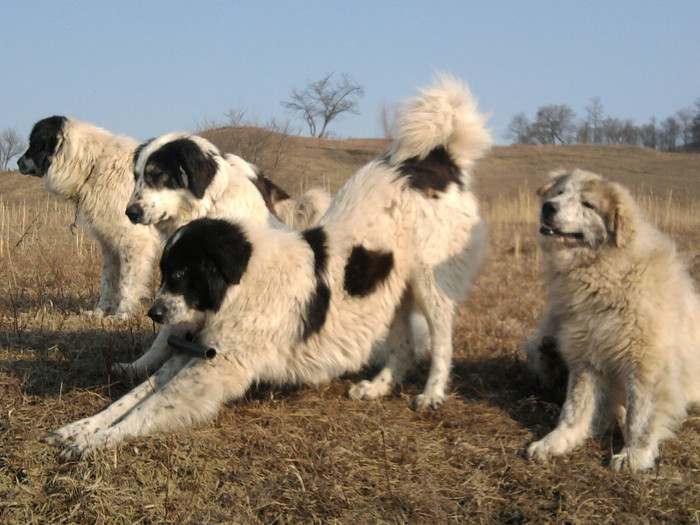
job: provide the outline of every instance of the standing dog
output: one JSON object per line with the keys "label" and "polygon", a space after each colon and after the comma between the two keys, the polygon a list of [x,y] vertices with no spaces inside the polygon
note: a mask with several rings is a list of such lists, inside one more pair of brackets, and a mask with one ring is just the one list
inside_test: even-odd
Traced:
{"label": "standing dog", "polygon": [[[199,136],[183,133],[171,133],[157,138],[143,145],[135,160],[136,184],[125,213],[134,224],[153,225],[166,240],[180,227],[195,219],[203,217],[244,218],[276,228],[304,229],[317,222],[329,206],[330,196],[324,190],[312,189],[297,199],[293,199],[283,190],[261,175],[256,167],[238,156],[229,153],[223,154],[209,141]],[[133,363],[118,363],[113,366],[113,372],[133,376],[142,376],[161,365],[171,355],[166,339],[171,335],[183,336],[195,328],[182,322],[179,326],[167,326],[161,330],[149,350]]]}
{"label": "standing dog", "polygon": [[99,303],[94,310],[85,313],[97,315],[114,314],[120,318],[125,318],[134,311],[147,293],[154,259],[162,245],[154,228],[132,224],[123,213],[134,187],[134,156],[139,143],[130,138],[112,134],[91,124],[60,116],[55,116],[38,121],[31,131],[28,149],[17,162],[21,173],[43,178],[46,188],[50,193],[75,205],[76,218],[99,243],[102,251],[102,268]]}
{"label": "standing dog", "polygon": [[542,341],[554,342],[569,372],[567,395],[557,427],[546,437],[528,446],[528,456],[543,459],[564,454],[618,418],[624,421],[625,447],[611,459],[612,469],[637,471],[652,467],[658,455],[661,440],[671,435],[675,426],[685,417],[688,404],[700,401],[700,302],[689,274],[677,255],[674,243],[644,220],[629,192],[621,186],[586,171],[556,172],[537,193],[542,197],[540,243],[545,260],[548,306],[536,334],[527,341],[528,365],[547,384],[550,356],[541,352]]}
{"label": "standing dog", "polygon": [[178,230],[168,242],[161,259],[162,283],[148,315],[158,322],[196,325],[197,342],[218,349],[215,359],[206,360],[175,354],[147,381],[98,414],[56,430],[50,441],[64,447],[63,456],[71,458],[115,445],[129,438],[178,429],[212,417],[225,401],[240,397],[256,380],[279,383],[320,382],[357,369],[367,362],[373,343],[389,336],[390,354],[386,367],[372,380],[355,385],[350,394],[356,398],[374,398],[387,394],[412,363],[413,347],[409,318],[415,308],[427,318],[431,339],[432,363],[425,390],[415,400],[416,409],[437,408],[444,401],[451,363],[453,319],[457,305],[464,301],[485,253],[486,230],[470,187],[470,167],[490,146],[490,136],[465,85],[446,76],[439,84],[411,102],[400,118],[398,137],[388,153],[364,166],[348,180],[316,227],[297,234],[244,220],[199,219]]}

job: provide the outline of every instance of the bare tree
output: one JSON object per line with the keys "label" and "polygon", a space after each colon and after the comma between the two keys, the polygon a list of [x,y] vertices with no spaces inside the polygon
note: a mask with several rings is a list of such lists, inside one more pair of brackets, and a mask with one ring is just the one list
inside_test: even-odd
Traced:
{"label": "bare tree", "polygon": [[382,130],[384,138],[390,139],[394,137],[395,129],[395,123],[397,110],[396,106],[392,106],[386,103],[382,105],[380,115],[380,123]]}
{"label": "bare tree", "polygon": [[681,124],[673,117],[669,117],[661,123],[658,134],[659,148],[670,152],[676,147],[678,140],[681,135]]}
{"label": "bare tree", "polygon": [[586,121],[590,127],[591,133],[591,140],[594,144],[598,144],[602,143],[602,125],[604,116],[603,107],[600,97],[596,96],[590,99],[590,104],[586,107],[587,119]]}
{"label": "bare tree", "polygon": [[680,135],[684,146],[690,145],[692,141],[692,127],[695,114],[691,106],[677,111],[676,118],[680,126]]}
{"label": "bare tree", "polygon": [[510,124],[506,133],[506,137],[511,139],[514,144],[518,144],[525,145],[533,143],[532,130],[532,126],[525,113],[521,112],[514,116]]}
{"label": "bare tree", "polygon": [[347,75],[342,75],[342,80],[334,84],[330,81],[334,73],[330,73],[321,79],[310,83],[303,90],[293,87],[289,100],[281,102],[282,106],[294,113],[298,113],[308,126],[311,136],[322,138],[326,136],[328,125],[342,113],[358,113],[356,108],[360,97],[364,96],[364,89]]}
{"label": "bare tree", "polygon": [[16,156],[21,154],[26,149],[26,145],[14,128],[5,128],[0,135],[0,171],[7,171],[11,159]]}
{"label": "bare tree", "polygon": [[658,144],[658,135],[656,123],[656,118],[652,117],[648,125],[642,125],[639,129],[639,136],[642,146],[655,149]]}
{"label": "bare tree", "polygon": [[575,113],[568,105],[549,105],[540,107],[537,112],[537,118],[532,127],[534,137],[536,141],[542,144],[563,144],[570,143],[575,132],[575,123],[574,125]]}

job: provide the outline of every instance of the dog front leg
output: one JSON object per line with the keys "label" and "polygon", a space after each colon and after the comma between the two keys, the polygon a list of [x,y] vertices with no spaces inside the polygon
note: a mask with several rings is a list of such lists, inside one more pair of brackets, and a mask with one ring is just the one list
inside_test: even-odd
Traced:
{"label": "dog front leg", "polygon": [[85,439],[89,436],[111,425],[128,413],[136,406],[155,392],[163,388],[182,368],[189,359],[185,356],[176,356],[163,365],[154,375],[97,414],[71,423],[53,432],[46,440],[49,444],[60,446],[69,447],[77,440]]}
{"label": "dog front leg", "polygon": [[80,435],[67,445],[61,456],[66,458],[77,459],[96,451],[114,447],[126,440],[161,432],[168,432],[189,427],[196,423],[210,419],[216,415],[224,402],[242,396],[251,384],[253,378],[240,363],[227,360],[223,355],[211,360],[192,359],[162,388],[154,392],[115,423],[90,435]]}
{"label": "dog front leg", "polygon": [[119,257],[104,243],[100,241],[100,245],[102,254],[102,267],[100,283],[100,298],[96,307],[92,310],[85,311],[84,315],[88,316],[101,317],[112,313],[117,306],[118,298],[118,291],[120,267]]}
{"label": "dog front leg", "polygon": [[616,471],[627,469],[633,472],[644,470],[652,467],[659,453],[660,432],[655,428],[655,412],[657,408],[654,404],[653,388],[650,384],[645,384],[637,379],[631,379],[627,384],[626,398],[625,445],[621,451],[613,456],[611,460],[611,468]]}
{"label": "dog front leg", "polygon": [[130,363],[122,362],[114,363],[111,368],[111,372],[117,375],[133,378],[145,377],[150,372],[159,368],[172,355],[172,351],[167,342],[167,339],[171,334],[184,339],[189,330],[189,325],[182,323],[171,325],[166,325],[161,328],[149,349],[135,361]]}
{"label": "dog front leg", "polygon": [[594,371],[588,369],[581,371],[571,372],[569,376],[567,396],[562,409],[557,427],[542,439],[531,444],[527,450],[528,457],[543,460],[564,454],[576,447],[592,435],[595,415],[601,404],[598,381]]}
{"label": "dog front leg", "polygon": [[116,318],[125,319],[139,306],[140,302],[148,293],[148,286],[152,272],[152,266],[157,244],[149,238],[141,239],[137,238],[122,249],[119,270],[119,302],[115,314]]}

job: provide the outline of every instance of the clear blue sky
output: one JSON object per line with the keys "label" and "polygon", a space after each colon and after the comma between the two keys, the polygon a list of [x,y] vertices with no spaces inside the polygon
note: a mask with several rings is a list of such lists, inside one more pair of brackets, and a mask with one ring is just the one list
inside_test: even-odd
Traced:
{"label": "clear blue sky", "polygon": [[[224,121],[227,109],[237,108],[260,120],[292,118],[280,105],[295,84],[299,88],[329,72],[348,74],[365,88],[358,115],[346,115],[330,127],[340,137],[380,137],[380,107],[415,94],[415,88],[429,84],[435,71],[447,71],[466,80],[487,113],[497,142],[506,143],[505,132],[514,114],[523,111],[532,119],[538,106],[567,103],[582,119],[592,96],[600,96],[606,114],[645,124],[653,115],[660,121],[700,99],[700,0],[554,1],[532,0],[390,1],[372,0],[334,1],[57,1],[5,0],[0,6],[0,37],[2,41],[0,129],[14,127],[25,139],[36,120],[55,114],[71,116],[141,140],[174,130],[193,130],[204,121]],[[292,123],[306,134],[300,120]]]}

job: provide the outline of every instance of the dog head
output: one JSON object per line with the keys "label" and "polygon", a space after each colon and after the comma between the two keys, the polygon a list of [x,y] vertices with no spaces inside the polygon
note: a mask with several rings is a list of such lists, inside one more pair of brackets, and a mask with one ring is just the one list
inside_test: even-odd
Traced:
{"label": "dog head", "polygon": [[543,199],[540,214],[540,232],[544,242],[551,240],[564,247],[576,246],[596,250],[605,246],[622,247],[631,241],[637,229],[637,208],[629,192],[617,183],[610,182],[595,174],[578,169],[570,172],[561,171],[552,173],[547,183],[536,192]]}
{"label": "dog head", "polygon": [[156,322],[166,324],[181,322],[196,322],[202,319],[206,311],[218,311],[230,286],[239,284],[252,253],[252,245],[248,240],[242,227],[238,224],[218,219],[197,219],[179,229],[168,241],[161,257],[160,264],[162,282],[148,314]]}
{"label": "dog head", "polygon": [[180,133],[173,133],[158,138],[144,144],[137,150],[134,163],[136,183],[134,191],[127,206],[126,214],[134,224],[157,224],[175,217],[193,199],[202,199],[217,173],[219,169],[220,152],[214,145],[201,137]]}
{"label": "dog head", "polygon": [[18,166],[20,173],[39,177],[43,177],[48,171],[51,165],[52,159],[62,143],[64,130],[65,125],[68,119],[62,116],[54,116],[38,121],[33,127],[29,139],[29,145],[27,151],[18,159]]}

